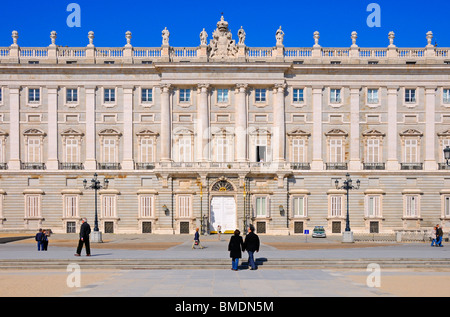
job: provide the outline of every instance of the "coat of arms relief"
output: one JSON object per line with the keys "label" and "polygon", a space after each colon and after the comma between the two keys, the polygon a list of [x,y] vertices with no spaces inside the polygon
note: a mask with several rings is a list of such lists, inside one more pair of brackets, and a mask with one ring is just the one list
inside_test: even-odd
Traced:
{"label": "coat of arms relief", "polygon": [[[232,39],[232,35],[228,28],[228,22],[224,20],[223,15],[219,21],[218,21],[216,30],[212,33],[212,38],[209,45],[210,55],[208,56],[212,59],[223,59],[237,56],[239,50],[236,44],[235,40]],[[243,41],[240,40],[240,44],[244,44]]]}

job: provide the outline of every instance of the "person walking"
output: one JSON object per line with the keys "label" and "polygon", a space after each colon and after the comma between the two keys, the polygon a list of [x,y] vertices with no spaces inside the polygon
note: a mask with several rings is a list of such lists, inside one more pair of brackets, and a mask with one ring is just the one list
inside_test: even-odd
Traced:
{"label": "person walking", "polygon": [[38,232],[35,236],[35,241],[37,241],[37,247],[38,251],[44,250],[43,249],[43,230],[40,228]]}
{"label": "person walking", "polygon": [[91,232],[91,230],[90,226],[87,222],[87,218],[83,218],[82,220],[82,224],[80,228],[80,233],[79,237],[80,237],[77,249],[75,256],[80,256],[84,244],[86,252],[86,256],[90,256],[90,245],[89,236]]}
{"label": "person walking", "polygon": [[237,228],[234,232],[234,234],[230,239],[228,247],[228,251],[230,251],[230,256],[232,259],[232,270],[237,271],[238,271],[238,268],[239,260],[242,256],[242,251],[244,251],[244,243],[242,237],[240,236],[240,232]]}
{"label": "person walking", "polygon": [[434,227],[431,234],[431,240],[432,238],[431,246],[435,246],[436,244],[436,227]]}
{"label": "person walking", "polygon": [[438,225],[435,227],[437,228],[436,231],[436,246],[442,247],[443,232],[442,228]]}
{"label": "person walking", "polygon": [[221,227],[219,224],[217,227],[218,240],[221,241]]}
{"label": "person walking", "polygon": [[199,228],[196,228],[196,233],[195,231],[194,239],[192,247],[193,250],[196,247],[194,246],[199,246],[202,250],[203,248],[203,247],[200,243],[200,241]]}
{"label": "person walking", "polygon": [[254,252],[258,252],[259,251],[260,243],[259,237],[254,233],[254,229],[255,229],[253,225],[248,226],[248,233],[245,239],[244,245],[244,249],[247,251],[248,255],[248,263],[250,267],[251,270],[256,270],[257,268],[254,258]]}

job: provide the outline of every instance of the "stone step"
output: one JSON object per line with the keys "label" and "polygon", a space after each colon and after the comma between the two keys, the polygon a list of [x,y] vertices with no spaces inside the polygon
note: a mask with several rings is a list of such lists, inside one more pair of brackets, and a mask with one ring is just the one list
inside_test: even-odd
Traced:
{"label": "stone step", "polygon": [[[100,260],[88,258],[90,259],[56,259],[34,260],[0,260],[0,269],[65,269],[69,264],[76,263],[83,269],[122,269],[126,270],[139,269],[226,269],[231,267],[231,260],[227,259],[106,259]],[[338,268],[345,268],[366,269],[370,263],[377,263],[382,268],[450,268],[450,259],[343,259],[258,259],[256,262],[259,267],[267,269],[280,269],[284,268],[289,269],[313,268],[317,269]],[[242,267],[247,267],[247,261],[245,260],[239,262]]]}

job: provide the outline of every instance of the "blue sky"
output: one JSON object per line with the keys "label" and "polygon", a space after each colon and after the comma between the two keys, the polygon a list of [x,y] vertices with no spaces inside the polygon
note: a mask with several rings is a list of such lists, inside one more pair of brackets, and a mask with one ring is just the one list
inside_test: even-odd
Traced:
{"label": "blue sky", "polygon": [[[133,33],[132,45],[138,47],[156,47],[161,45],[161,32],[166,26],[170,32],[170,45],[178,47],[195,47],[199,45],[199,34],[204,27],[209,35],[208,42],[222,11],[233,34],[233,38],[237,40],[237,32],[242,24],[246,32],[246,45],[252,47],[271,47],[275,45],[275,33],[280,25],[285,33],[284,42],[285,47],[311,47],[314,43],[313,34],[316,30],[320,32],[320,44],[324,47],[349,47],[351,43],[350,35],[353,30],[358,32],[357,44],[362,47],[385,47],[389,44],[387,36],[390,30],[396,33],[395,44],[400,47],[424,47],[426,43],[425,33],[433,30],[434,39],[440,47],[450,47],[450,0],[430,0],[426,1],[410,0],[349,0],[333,1],[329,0],[265,1],[214,0],[204,1],[152,1],[130,0],[126,1],[110,0],[47,0],[35,1],[25,0],[19,2],[9,1],[2,3],[0,14],[0,46],[9,46],[12,42],[11,35],[12,29],[19,32],[19,45],[25,47],[46,46],[50,44],[50,31],[55,30],[58,34],[57,45],[80,47],[88,45],[87,33],[91,30],[95,32],[94,44],[98,47],[116,47],[126,45],[125,32],[129,30]],[[73,2],[79,4],[81,11],[81,27],[68,27],[66,20],[70,13],[66,11],[68,5]],[[366,10],[369,3],[377,3],[380,7],[381,27],[369,27],[366,21],[371,12]]]}

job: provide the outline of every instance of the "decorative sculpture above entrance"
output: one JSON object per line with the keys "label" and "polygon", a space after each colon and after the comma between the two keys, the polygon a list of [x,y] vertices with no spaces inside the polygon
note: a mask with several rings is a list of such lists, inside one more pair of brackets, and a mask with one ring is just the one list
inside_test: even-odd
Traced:
{"label": "decorative sculpture above entrance", "polygon": [[224,178],[221,178],[221,179],[212,185],[211,191],[215,191],[226,192],[234,191],[234,189],[233,185]]}

